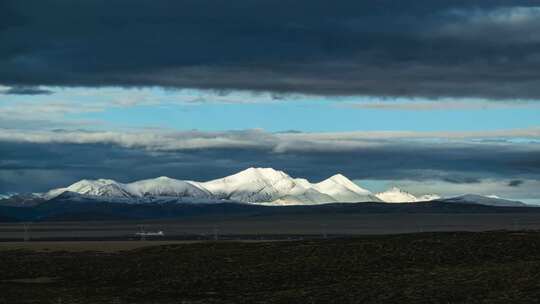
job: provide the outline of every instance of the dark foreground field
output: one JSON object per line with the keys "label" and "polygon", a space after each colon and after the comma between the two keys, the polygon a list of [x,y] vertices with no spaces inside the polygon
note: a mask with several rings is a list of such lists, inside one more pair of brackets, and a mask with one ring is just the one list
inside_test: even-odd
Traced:
{"label": "dark foreground field", "polygon": [[478,232],[496,230],[540,230],[540,213],[524,213],[410,213],[364,214],[351,213],[250,215],[220,216],[199,216],[171,219],[100,221],[92,221],[0,223],[0,250],[4,241],[21,241],[26,237],[36,241],[130,240],[137,239],[134,234],[143,226],[146,231],[163,231],[165,235],[159,240],[210,240],[217,236],[221,240],[249,239],[262,240],[313,238],[322,238],[325,234],[331,237],[346,237],[363,235],[413,233],[424,232],[462,231]]}
{"label": "dark foreground field", "polygon": [[323,240],[266,242],[207,242],[163,245],[113,252],[99,252],[70,250],[54,251],[54,246],[45,251],[13,250],[6,248],[0,251],[0,303],[328,303],[536,303],[540,297],[540,232],[484,232],[480,233],[430,233]]}

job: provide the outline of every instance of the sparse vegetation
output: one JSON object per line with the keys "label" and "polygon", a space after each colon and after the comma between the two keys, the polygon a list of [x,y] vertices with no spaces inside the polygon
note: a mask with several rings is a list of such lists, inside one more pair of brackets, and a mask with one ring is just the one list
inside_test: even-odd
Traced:
{"label": "sparse vegetation", "polygon": [[292,303],[535,303],[540,296],[540,232],[486,232],[482,233],[431,233],[322,240],[247,243],[243,242],[208,242],[155,246],[117,252],[93,252],[44,251],[10,250],[0,252],[0,291],[0,303]]}

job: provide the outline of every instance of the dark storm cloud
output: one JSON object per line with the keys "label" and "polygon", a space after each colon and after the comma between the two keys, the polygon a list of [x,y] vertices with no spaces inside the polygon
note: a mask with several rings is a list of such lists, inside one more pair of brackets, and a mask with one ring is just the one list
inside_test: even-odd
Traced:
{"label": "dark storm cloud", "polygon": [[524,182],[523,180],[512,180],[508,182],[508,186],[513,187],[517,187],[521,186]]}
{"label": "dark storm cloud", "polygon": [[0,3],[0,83],[7,85],[108,86],[150,86],[206,88],[226,91],[233,89],[344,95],[351,94],[390,96],[521,98],[540,99],[540,38],[537,33],[540,14],[537,1],[505,0],[378,0],[353,0],[333,1],[311,0],[286,1],[276,0],[211,0],[169,1],[118,0],[114,1],[86,0],[81,1],[61,0],[25,1],[5,0]]}
{"label": "dark storm cloud", "polygon": [[48,95],[53,93],[53,91],[37,87],[29,86],[14,86],[2,92],[3,94],[12,95]]}
{"label": "dark storm cloud", "polygon": [[540,180],[539,147],[525,149],[519,146],[473,145],[467,147],[407,144],[392,144],[381,146],[329,151],[312,150],[276,152],[262,147],[203,148],[180,151],[149,151],[144,149],[123,147],[113,144],[32,143],[3,141],[0,145],[0,192],[44,191],[54,187],[64,186],[84,178],[110,178],[124,182],[164,175],[181,179],[206,180],[222,177],[250,167],[271,167],[285,171],[294,177],[305,177],[313,181],[319,181],[339,172],[353,179],[409,180],[426,181],[441,180],[456,183],[469,183],[486,179],[519,179]]}
{"label": "dark storm cloud", "polygon": [[480,179],[467,176],[450,176],[442,178],[443,181],[456,184],[468,184],[479,183],[480,181]]}

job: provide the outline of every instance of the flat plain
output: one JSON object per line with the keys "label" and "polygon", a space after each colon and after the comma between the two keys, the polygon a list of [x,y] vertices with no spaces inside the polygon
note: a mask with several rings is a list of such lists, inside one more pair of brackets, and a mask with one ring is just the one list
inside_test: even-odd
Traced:
{"label": "flat plain", "polygon": [[[153,304],[186,303],[535,303],[540,294],[540,213],[484,213],[440,214],[435,213],[357,214],[296,214],[225,216],[203,216],[154,220],[0,223],[0,303],[116,303]],[[141,238],[134,233],[163,231],[165,236]]]}
{"label": "flat plain", "polygon": [[434,213],[353,214],[340,213],[336,214],[294,214],[272,215],[220,216],[199,216],[190,218],[147,220],[47,222],[23,223],[0,223],[0,241],[20,241],[27,237],[33,240],[61,241],[66,240],[94,240],[98,241],[109,240],[133,240],[138,238],[134,235],[142,229],[146,231],[163,231],[165,235],[161,240],[206,240],[215,238],[236,240],[241,239],[285,239],[303,237],[344,236],[411,233],[420,232],[455,231],[527,230],[540,230],[540,213],[466,213],[460,214],[444,213],[440,214]]}
{"label": "flat plain", "polygon": [[22,249],[11,242],[8,248],[0,251],[0,303],[145,303],[410,303],[535,303],[540,296],[540,233],[531,231],[498,232],[443,232],[369,236],[295,241],[208,241],[165,243],[147,241],[119,242],[107,250],[95,241],[93,250],[87,242],[74,242],[66,248],[64,243],[51,243],[45,251],[42,244],[36,243],[35,247]]}

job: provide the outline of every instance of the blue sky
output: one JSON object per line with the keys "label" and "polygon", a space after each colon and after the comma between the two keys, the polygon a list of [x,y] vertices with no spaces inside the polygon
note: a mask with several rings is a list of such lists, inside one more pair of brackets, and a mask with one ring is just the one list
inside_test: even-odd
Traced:
{"label": "blue sky", "polygon": [[357,109],[339,104],[343,101],[302,101],[255,104],[222,104],[216,103],[189,105],[138,106],[130,108],[110,109],[101,113],[80,114],[79,118],[104,120],[114,125],[137,126],[141,125],[172,128],[182,130],[196,129],[210,131],[259,128],[275,132],[290,130],[309,132],[376,130],[446,131],[493,130],[536,127],[540,117],[540,112],[536,106],[513,109],[495,109],[429,111]]}
{"label": "blue sky", "polygon": [[[164,128],[178,130],[224,131],[260,128],[270,132],[276,132],[293,130],[307,132],[372,131],[391,130],[426,131],[481,131],[532,128],[540,124],[540,106],[534,102],[499,101],[494,103],[483,100],[454,99],[451,107],[438,106],[448,104],[449,100],[427,99],[390,99],[354,96],[344,97],[326,97],[299,95],[283,95],[276,97],[266,93],[257,94],[232,91],[222,95],[212,91],[184,90],[166,90],[158,88],[136,89],[109,88],[95,89],[77,88],[59,89],[51,88],[55,94],[34,96],[22,95],[0,95],[0,110],[6,112],[15,105],[29,117],[33,106],[39,107],[33,114],[38,117],[60,122],[71,121],[92,121],[100,123],[88,124],[87,128],[98,129]],[[45,113],[38,109],[47,105],[63,105],[55,112]],[[420,110],[414,105],[421,105]]]}

